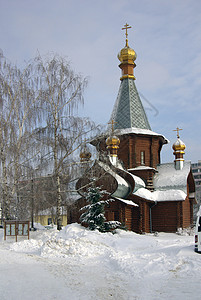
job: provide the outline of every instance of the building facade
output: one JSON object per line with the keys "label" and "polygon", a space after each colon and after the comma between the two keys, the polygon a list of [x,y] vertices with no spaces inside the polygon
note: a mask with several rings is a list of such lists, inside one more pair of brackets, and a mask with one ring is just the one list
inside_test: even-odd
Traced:
{"label": "building facade", "polygon": [[195,201],[195,186],[190,161],[184,161],[184,155],[185,145],[181,140],[179,136],[179,128],[177,128],[177,139],[173,146],[175,161],[162,165],[160,155],[163,145],[167,144],[168,140],[161,134],[152,131],[135,84],[134,68],[135,68],[136,53],[128,44],[127,33],[128,25],[126,24],[124,28],[126,31],[126,46],[118,53],[118,59],[120,60],[121,80],[119,91],[111,116],[109,124],[112,124],[112,128],[108,128],[106,132],[94,139],[91,144],[95,146],[98,154],[98,158],[92,167],[86,171],[84,175],[77,181],[77,189],[81,197],[69,210],[68,222],[79,222],[80,210],[86,203],[84,197],[86,190],[86,186],[90,185],[92,178],[96,178],[96,185],[101,187],[108,192],[108,197],[113,200],[105,209],[105,216],[108,221],[119,221],[125,225],[128,229],[139,233],[156,231],[175,232],[180,228],[185,228],[193,225],[193,205]]}
{"label": "building facade", "polygon": [[192,171],[194,176],[196,189],[196,195],[197,205],[195,209],[195,214],[198,211],[201,204],[201,160],[197,160],[199,161],[196,163],[192,163]]}

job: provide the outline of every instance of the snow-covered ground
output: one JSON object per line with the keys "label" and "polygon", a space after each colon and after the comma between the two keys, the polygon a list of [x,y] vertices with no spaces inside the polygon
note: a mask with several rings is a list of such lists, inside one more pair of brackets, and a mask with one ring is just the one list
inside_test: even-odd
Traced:
{"label": "snow-covered ground", "polygon": [[44,300],[59,299],[79,300],[136,299],[170,299],[174,300],[179,299],[201,299],[201,254],[194,253],[194,236],[160,233],[156,236],[150,234],[144,235],[139,235],[132,232],[118,231],[117,234],[93,232],[86,229],[77,224],[71,224],[59,232],[55,229],[31,232],[30,240],[19,238],[17,244],[14,238],[8,238],[4,241],[2,228],[0,232],[0,300],[13,300],[24,299]]}

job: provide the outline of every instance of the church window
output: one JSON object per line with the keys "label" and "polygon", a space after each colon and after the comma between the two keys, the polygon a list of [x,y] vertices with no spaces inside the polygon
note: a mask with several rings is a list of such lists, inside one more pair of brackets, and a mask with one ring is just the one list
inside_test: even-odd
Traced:
{"label": "church window", "polygon": [[140,154],[140,161],[141,165],[144,165],[145,163],[145,151],[141,151]]}

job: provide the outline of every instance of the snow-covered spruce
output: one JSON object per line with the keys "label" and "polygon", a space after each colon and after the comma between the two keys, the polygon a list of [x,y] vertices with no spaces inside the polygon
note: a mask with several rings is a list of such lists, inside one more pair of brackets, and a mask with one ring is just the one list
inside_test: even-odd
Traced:
{"label": "snow-covered spruce", "polygon": [[80,211],[84,211],[81,216],[80,218],[81,224],[87,224],[88,228],[91,230],[99,230],[100,232],[104,232],[113,231],[114,229],[122,227],[121,223],[117,221],[106,221],[105,214],[105,209],[104,211],[105,204],[107,204],[112,201],[114,200],[110,199],[106,200],[101,200],[107,193],[108,195],[107,191],[103,190],[102,191],[100,187],[89,187],[87,191],[85,198],[89,204],[80,209],[82,210]]}

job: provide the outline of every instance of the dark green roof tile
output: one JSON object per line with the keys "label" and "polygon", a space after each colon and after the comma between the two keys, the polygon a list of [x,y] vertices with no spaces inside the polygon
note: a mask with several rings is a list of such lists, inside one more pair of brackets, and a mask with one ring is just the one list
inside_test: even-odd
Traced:
{"label": "dark green roof tile", "polygon": [[135,127],[136,128],[147,129],[151,130],[147,117],[140,98],[133,79],[128,79],[128,78],[122,80],[117,98],[111,117],[111,121],[112,120],[115,122],[114,127],[114,129],[123,129]]}

